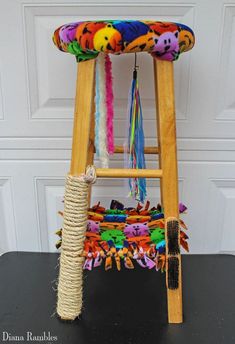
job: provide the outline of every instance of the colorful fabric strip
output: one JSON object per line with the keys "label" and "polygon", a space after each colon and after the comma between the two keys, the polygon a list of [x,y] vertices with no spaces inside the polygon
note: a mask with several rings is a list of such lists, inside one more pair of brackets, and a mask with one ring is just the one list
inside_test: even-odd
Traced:
{"label": "colorful fabric strip", "polygon": [[[115,266],[119,271],[123,266],[128,269],[133,269],[136,264],[144,268],[165,271],[165,227],[164,218],[155,219],[156,214],[163,214],[160,204],[156,207],[151,208],[148,201],[145,206],[138,204],[136,208],[126,208],[117,201],[111,201],[111,209],[106,209],[98,204],[88,210],[88,222],[83,254],[85,259],[83,268],[89,270],[104,264],[105,269],[108,270]],[[188,235],[184,232],[187,228],[182,220],[180,220],[180,245],[188,252]],[[61,229],[56,232],[60,239],[56,246],[59,249],[63,236]],[[180,203],[179,210],[184,212],[188,209]],[[117,209],[117,206],[122,208],[122,210]]]}

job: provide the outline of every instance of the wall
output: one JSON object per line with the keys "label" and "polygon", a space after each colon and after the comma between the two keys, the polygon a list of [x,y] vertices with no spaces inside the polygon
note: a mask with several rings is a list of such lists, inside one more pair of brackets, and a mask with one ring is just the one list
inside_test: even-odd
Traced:
{"label": "wall", "polygon": [[[64,177],[69,167],[75,82],[76,64],[73,57],[59,51],[52,45],[51,36],[53,31],[58,25],[76,20],[96,18],[139,18],[169,20],[185,23],[193,28],[196,34],[196,45],[192,52],[183,55],[179,61],[175,63],[175,71],[180,199],[189,207],[189,213],[184,217],[190,228],[190,244],[192,253],[211,253],[226,252],[233,253],[235,249],[234,213],[235,205],[235,94],[233,81],[235,77],[235,2],[216,0],[196,0],[192,3],[184,0],[165,2],[161,1],[141,2],[129,0],[125,2],[97,1],[55,1],[1,0],[0,5],[1,50],[0,59],[0,252],[16,250],[39,251],[55,251],[54,244],[56,240],[54,232],[62,223],[56,211],[63,209]],[[121,144],[125,130],[127,97],[133,63],[133,56],[113,57],[114,67],[115,97],[115,126],[116,142]],[[152,60],[146,53],[137,58],[140,66],[140,85],[143,102],[147,144],[155,144],[155,119]],[[105,204],[109,204],[110,194],[121,200],[127,192],[122,181],[99,181],[94,189],[94,201],[101,199]],[[149,182],[149,198],[156,203],[159,198],[159,182]],[[112,160],[112,165],[122,167],[122,161],[120,156]],[[150,167],[157,166],[153,155],[147,162]]]}

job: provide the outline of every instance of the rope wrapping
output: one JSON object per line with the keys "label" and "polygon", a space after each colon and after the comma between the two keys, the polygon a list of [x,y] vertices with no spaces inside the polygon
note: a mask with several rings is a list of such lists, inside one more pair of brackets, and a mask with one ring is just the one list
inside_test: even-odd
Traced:
{"label": "rope wrapping", "polygon": [[83,271],[84,256],[82,257],[85,234],[87,227],[87,220],[88,198],[89,185],[95,182],[96,178],[94,166],[89,166],[85,175],[75,176],[68,175],[66,179],[66,183],[64,203],[64,218],[62,234],[63,238],[60,259],[60,265],[58,289],[57,310],[58,315],[63,319],[70,320],[74,320],[81,313],[82,303]]}

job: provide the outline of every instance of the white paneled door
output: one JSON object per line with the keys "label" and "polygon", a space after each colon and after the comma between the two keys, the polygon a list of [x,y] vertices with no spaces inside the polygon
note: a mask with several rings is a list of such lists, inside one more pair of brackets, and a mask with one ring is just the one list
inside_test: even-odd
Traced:
{"label": "white paneled door", "polygon": [[[54,46],[51,39],[54,29],[63,23],[88,19],[114,18],[167,20],[185,23],[195,31],[196,45],[192,51],[183,55],[175,64],[175,84],[177,119],[180,200],[190,208],[184,220],[188,223],[191,253],[235,253],[235,87],[235,2],[218,0],[196,0],[192,3],[185,0],[165,2],[157,0],[150,2],[132,0],[124,1],[57,1],[1,0],[0,8],[0,115],[0,253],[14,250],[41,251],[55,251],[55,230],[61,226],[61,219],[57,211],[63,209],[64,178],[69,168],[76,66],[74,57],[58,51]],[[125,135],[127,99],[132,74],[133,55],[113,57],[115,93],[115,129],[116,143],[121,144]],[[145,123],[146,144],[156,144],[156,134],[152,61],[148,54],[139,54],[138,61],[140,68],[140,85]],[[127,191],[124,181],[98,181],[94,188],[93,201],[101,200],[105,205],[109,205],[111,196],[131,205],[131,200],[125,198]],[[159,181],[148,181],[148,198],[155,203],[159,200]],[[110,161],[113,166],[123,167],[122,156],[117,156]],[[147,159],[150,167],[156,167],[155,155]]]}

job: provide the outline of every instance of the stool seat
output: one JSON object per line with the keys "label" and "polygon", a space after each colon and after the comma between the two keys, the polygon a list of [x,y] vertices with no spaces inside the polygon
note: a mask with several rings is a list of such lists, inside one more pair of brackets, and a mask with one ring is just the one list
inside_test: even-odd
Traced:
{"label": "stool seat", "polygon": [[194,45],[195,39],[193,31],[187,26],[183,24],[177,23],[155,21],[123,20],[102,20],[98,21],[87,21],[72,23],[61,26],[54,32],[53,39],[54,43],[61,51],[68,52],[75,55],[78,62],[96,58],[100,52],[108,54],[117,54],[143,52],[147,52],[157,59],[172,61],[177,60],[180,54],[191,49]]}

